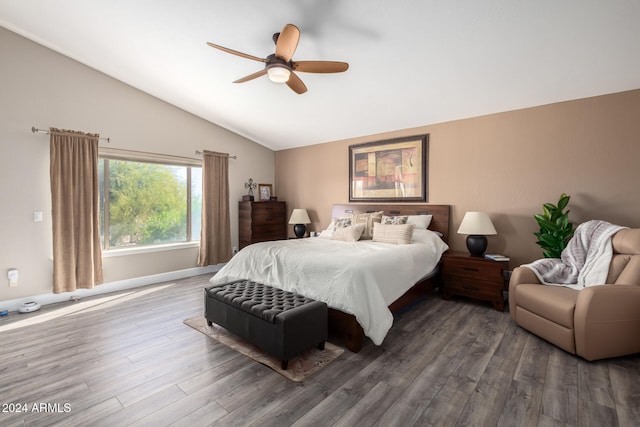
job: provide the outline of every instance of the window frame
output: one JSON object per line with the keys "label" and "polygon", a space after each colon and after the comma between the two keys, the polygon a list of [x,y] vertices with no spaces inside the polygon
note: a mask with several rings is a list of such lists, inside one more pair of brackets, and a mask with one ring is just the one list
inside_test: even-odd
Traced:
{"label": "window frame", "polygon": [[[151,252],[161,250],[169,250],[187,247],[199,246],[200,236],[195,240],[193,235],[192,216],[192,167],[203,168],[202,159],[142,152],[138,151],[100,147],[98,155],[99,160],[103,160],[103,196],[102,206],[103,222],[102,226],[103,232],[102,252],[108,254],[112,254],[116,252]],[[182,241],[148,244],[123,247],[111,247],[109,243],[109,227],[110,223],[109,212],[109,160],[143,163],[149,163],[167,166],[186,167],[187,210],[186,215],[186,240]]]}

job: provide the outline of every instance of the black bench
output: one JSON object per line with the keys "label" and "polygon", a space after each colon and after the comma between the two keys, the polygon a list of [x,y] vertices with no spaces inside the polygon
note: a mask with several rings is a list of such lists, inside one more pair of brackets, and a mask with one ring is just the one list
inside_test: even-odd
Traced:
{"label": "black bench", "polygon": [[205,287],[205,317],[209,326],[214,322],[243,339],[259,347],[282,361],[282,369],[286,371],[289,359],[316,345],[322,351],[328,334],[327,305],[323,302],[318,301],[290,292],[248,280],[239,280],[227,283]]}

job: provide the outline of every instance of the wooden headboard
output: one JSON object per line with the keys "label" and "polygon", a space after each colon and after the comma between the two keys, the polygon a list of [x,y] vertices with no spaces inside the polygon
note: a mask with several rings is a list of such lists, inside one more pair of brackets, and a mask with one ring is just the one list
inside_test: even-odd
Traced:
{"label": "wooden headboard", "polygon": [[383,211],[385,215],[393,216],[394,215],[412,215],[429,214],[433,216],[429,229],[433,231],[437,231],[443,235],[442,239],[448,243],[450,214],[450,205],[409,204],[383,204],[379,205],[363,204],[337,204],[332,206],[332,218],[339,218],[347,216],[354,213],[365,213]]}

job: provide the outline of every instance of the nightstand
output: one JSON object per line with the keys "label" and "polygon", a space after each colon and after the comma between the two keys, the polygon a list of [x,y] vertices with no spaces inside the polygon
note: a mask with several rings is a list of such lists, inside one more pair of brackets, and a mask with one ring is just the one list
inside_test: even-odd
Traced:
{"label": "nightstand", "polygon": [[506,288],[506,283],[503,272],[509,268],[509,261],[495,261],[482,257],[472,256],[466,252],[449,251],[442,256],[443,299],[449,300],[454,294],[491,302],[496,310],[504,311],[505,304],[503,293]]}

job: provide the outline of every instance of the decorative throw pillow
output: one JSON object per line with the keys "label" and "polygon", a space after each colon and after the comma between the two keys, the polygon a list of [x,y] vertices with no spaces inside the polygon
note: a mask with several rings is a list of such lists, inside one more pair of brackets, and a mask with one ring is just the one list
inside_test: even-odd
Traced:
{"label": "decorative throw pillow", "polygon": [[382,219],[381,223],[384,224],[390,224],[395,225],[406,224],[408,219],[408,216],[383,216]]}
{"label": "decorative throw pillow", "polygon": [[414,228],[414,224],[408,224],[394,225],[378,223],[374,225],[373,238],[374,242],[390,243],[395,244],[407,244],[411,243]]}
{"label": "decorative throw pillow", "polygon": [[382,219],[383,211],[378,211],[380,212],[376,212],[357,214],[352,214],[352,224],[364,224],[365,228],[361,239],[371,239],[373,234],[373,229],[374,223],[380,223],[381,219]]}
{"label": "decorative throw pillow", "polygon": [[409,215],[407,220],[407,224],[414,224],[415,228],[426,229],[428,228],[431,222],[433,215],[430,215],[424,214],[422,215]]}
{"label": "decorative throw pillow", "polygon": [[332,220],[333,226],[333,232],[337,229],[348,227],[352,225],[352,218],[350,217],[347,217],[343,218],[336,218]]}
{"label": "decorative throw pillow", "polygon": [[332,233],[331,238],[333,240],[338,240],[350,242],[354,242],[359,240],[365,228],[365,224],[358,224],[346,227],[338,228]]}

